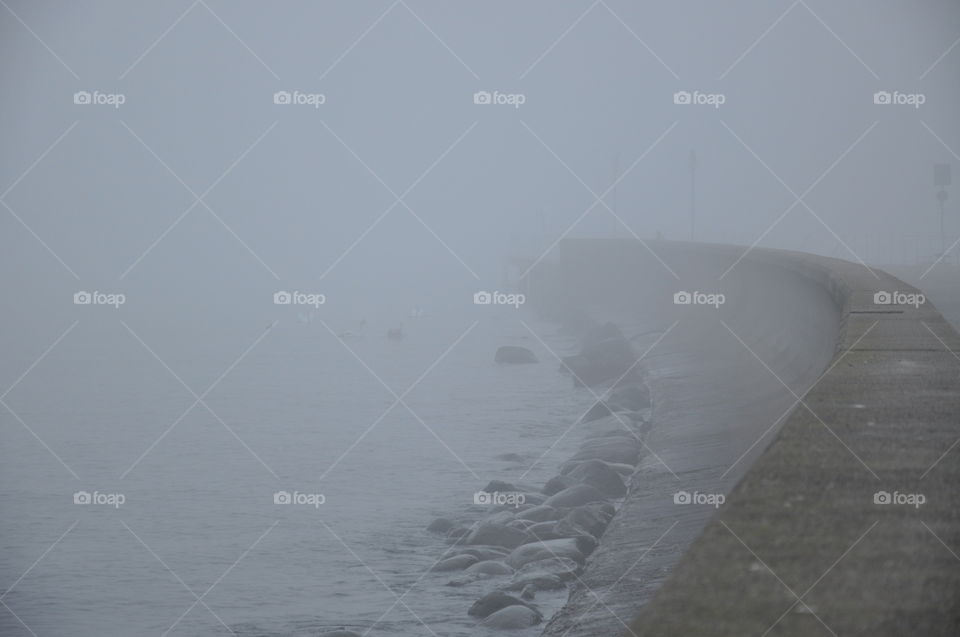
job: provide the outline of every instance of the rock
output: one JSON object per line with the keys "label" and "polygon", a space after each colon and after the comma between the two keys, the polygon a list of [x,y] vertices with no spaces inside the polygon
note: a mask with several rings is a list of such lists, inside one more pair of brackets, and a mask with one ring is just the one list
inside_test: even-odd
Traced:
{"label": "rock", "polygon": [[609,380],[622,378],[634,366],[636,358],[630,343],[615,325],[609,323],[587,332],[581,340],[581,352],[576,356],[564,358],[563,363],[573,376],[577,385],[594,385]]}
{"label": "rock", "polygon": [[595,539],[592,546],[585,540],[586,536],[581,536],[576,538],[566,538],[532,542],[518,547],[511,552],[505,561],[516,570],[522,568],[525,564],[536,561],[556,557],[564,557],[579,563],[583,562],[587,553],[591,552],[596,545]]}
{"label": "rock", "polygon": [[525,504],[528,505],[537,506],[543,504],[547,498],[545,495],[537,493],[530,493],[528,492],[523,494],[525,499],[524,500]]}
{"label": "rock", "polygon": [[619,474],[603,461],[595,459],[590,459],[573,468],[565,477],[592,486],[608,497],[623,497],[628,490]]}
{"label": "rock", "polygon": [[442,572],[458,570],[462,570],[478,562],[477,558],[471,555],[462,554],[453,557],[447,558],[433,565],[430,570],[434,572]]}
{"label": "rock", "polygon": [[[616,463],[601,461],[622,476],[630,476],[636,471],[636,467],[630,464]],[[576,460],[574,461],[568,461],[561,465],[560,475],[567,475],[574,469],[585,462],[590,460]]]}
{"label": "rock", "polygon": [[595,503],[576,508],[561,520],[555,523],[554,531],[562,537],[573,537],[586,534],[598,539],[603,534],[612,516]]}
{"label": "rock", "polygon": [[572,486],[576,485],[580,481],[568,478],[562,475],[560,476],[556,476],[547,481],[542,490],[542,493],[547,496],[551,496]]}
{"label": "rock", "polygon": [[514,569],[502,561],[490,560],[473,563],[466,570],[467,573],[492,576],[499,575],[513,575]]}
{"label": "rock", "polygon": [[560,519],[562,516],[561,512],[550,506],[540,505],[524,511],[517,516],[518,519],[529,520],[535,522],[540,522]]}
{"label": "rock", "polygon": [[537,523],[527,529],[527,532],[536,539],[541,540],[545,540],[558,539],[565,536],[556,532],[556,528],[557,522],[553,521],[547,521],[545,522]]}
{"label": "rock", "polygon": [[485,618],[492,614],[509,606],[518,605],[526,608],[530,608],[525,602],[513,596],[501,591],[493,591],[485,595],[475,602],[468,611],[468,615],[474,617]]}
{"label": "rock", "polygon": [[525,364],[538,363],[539,361],[534,353],[530,350],[526,348],[518,346],[503,346],[498,348],[495,354],[495,362],[509,364]]}
{"label": "rock", "polygon": [[469,546],[461,549],[457,551],[457,555],[471,555],[475,557],[480,561],[495,560],[499,560],[506,557],[511,551],[502,547],[482,546]]}
{"label": "rock", "polygon": [[547,499],[546,505],[558,508],[572,508],[593,502],[604,501],[607,497],[594,487],[584,484],[577,484],[554,495]]}
{"label": "rock", "polygon": [[579,422],[584,423],[591,422],[609,416],[613,413],[606,403],[602,401],[597,401],[584,415]]}
{"label": "rock", "polygon": [[320,633],[319,637],[361,637],[361,634],[353,631],[342,629]]}
{"label": "rock", "polygon": [[496,459],[509,462],[523,462],[524,460],[523,456],[515,453],[506,453],[495,456],[495,460]]}
{"label": "rock", "polygon": [[532,562],[527,564],[515,573],[519,576],[529,575],[533,573],[554,575],[565,581],[573,578],[580,571],[580,566],[573,560],[566,558],[552,558],[554,557]]}
{"label": "rock", "polygon": [[602,460],[609,463],[617,463],[635,466],[639,460],[640,452],[640,444],[631,444],[627,438],[607,438],[602,444],[590,442],[584,445],[568,462],[573,462],[592,459]]}
{"label": "rock", "polygon": [[503,524],[485,522],[479,525],[466,539],[466,544],[483,544],[487,545],[500,546],[511,549],[529,542],[532,538],[525,531],[507,526]]}
{"label": "rock", "polygon": [[611,393],[608,403],[616,405],[617,410],[623,410],[636,411],[651,407],[650,392],[646,385],[642,384],[630,384],[617,387]]}
{"label": "rock", "polygon": [[565,582],[557,576],[544,573],[538,574],[528,574],[521,577],[515,576],[505,588],[507,590],[519,590],[548,591],[559,590],[566,587]]}
{"label": "rock", "polygon": [[446,518],[436,518],[427,528],[428,531],[445,535],[449,533],[456,525],[456,523]]}
{"label": "rock", "polygon": [[513,605],[498,611],[489,616],[483,620],[484,625],[494,628],[503,629],[518,629],[527,628],[539,624],[542,620],[542,615],[537,611],[525,606],[519,606]]}
{"label": "rock", "polygon": [[488,483],[483,490],[485,493],[506,492],[514,492],[518,490],[513,484],[498,480],[493,480]]}
{"label": "rock", "polygon": [[508,526],[522,530],[527,530],[528,528],[536,523],[530,520],[524,519],[515,519],[510,522],[506,525]]}
{"label": "rock", "polygon": [[465,540],[467,536],[470,531],[470,529],[466,527],[457,527],[450,530],[446,535],[448,542],[455,543],[459,543]]}
{"label": "rock", "polygon": [[523,589],[520,595],[521,599],[528,601],[533,600],[535,597],[536,588],[530,585],[526,585]]}

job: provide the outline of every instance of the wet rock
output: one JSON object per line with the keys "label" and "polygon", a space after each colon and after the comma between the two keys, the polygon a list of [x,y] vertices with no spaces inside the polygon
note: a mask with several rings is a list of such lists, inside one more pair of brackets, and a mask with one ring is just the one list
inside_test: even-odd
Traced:
{"label": "wet rock", "polygon": [[453,557],[447,558],[433,565],[430,570],[434,572],[443,572],[459,570],[463,570],[472,565],[478,562],[477,558],[471,555],[462,554]]}
{"label": "wet rock", "polygon": [[542,493],[548,497],[575,485],[581,481],[570,478],[560,475],[562,476],[556,476],[547,481],[542,490]]}
{"label": "wet rock", "polygon": [[594,385],[608,380],[619,379],[633,368],[636,358],[630,343],[615,325],[609,323],[593,329],[583,336],[581,350],[578,355],[563,359],[563,364],[573,376],[577,385]]}
{"label": "wet rock", "polygon": [[527,364],[538,363],[539,361],[534,352],[526,348],[518,346],[502,346],[496,350],[494,361],[498,363],[511,364]]}
{"label": "wet rock", "polygon": [[618,410],[631,411],[636,411],[649,408],[651,404],[649,389],[643,384],[630,384],[617,387],[611,392],[609,402],[615,405]]}
{"label": "wet rock", "polygon": [[427,528],[428,531],[445,535],[449,533],[456,525],[455,522],[446,518],[436,518]]}
{"label": "wet rock", "polygon": [[615,438],[611,437],[599,442],[591,441],[587,443],[571,458],[570,462],[594,459],[602,460],[609,463],[617,463],[635,466],[639,460],[640,452],[640,443],[633,444],[629,438]]}
{"label": "wet rock", "polygon": [[468,615],[481,618],[485,618],[494,613],[507,607],[517,605],[526,608],[530,608],[525,602],[513,596],[501,591],[493,591],[483,596],[472,605],[468,611]]}
{"label": "wet rock", "polygon": [[593,502],[604,501],[607,497],[596,488],[585,484],[577,484],[554,495],[547,499],[545,504],[558,508],[572,508]]}
{"label": "wet rock", "polygon": [[547,498],[545,495],[537,493],[524,493],[525,503],[527,505],[537,506],[543,504]]}
{"label": "wet rock", "polygon": [[541,505],[528,509],[517,515],[517,519],[529,520],[535,522],[540,522],[559,519],[562,515],[560,511],[550,506],[544,505]]}
{"label": "wet rock", "polygon": [[609,416],[613,413],[609,406],[602,401],[598,401],[585,413],[580,422],[585,423],[594,421]]}
{"label": "wet rock", "polygon": [[613,513],[607,513],[602,507],[595,504],[591,504],[573,510],[561,520],[555,523],[555,532],[563,537],[573,537],[581,535],[589,535],[598,539],[604,532],[612,517]]}
{"label": "wet rock", "polygon": [[361,637],[361,634],[353,631],[342,629],[331,631],[321,633],[318,637]]}
{"label": "wet rock", "polygon": [[530,520],[524,519],[515,519],[510,522],[506,525],[508,526],[522,530],[527,530],[528,528],[536,523]]}
{"label": "wet rock", "polygon": [[565,558],[548,558],[529,563],[517,570],[509,583],[505,586],[505,590],[525,590],[529,588],[536,590],[555,590],[565,587],[564,582],[573,579],[581,568],[575,561]]}
{"label": "wet rock", "polygon": [[466,569],[466,573],[491,576],[502,575],[513,575],[514,569],[502,561],[490,560],[473,563]]}
{"label": "wet rock", "polygon": [[484,487],[483,491],[487,493],[501,492],[514,492],[518,490],[513,484],[498,480],[492,480]]}
{"label": "wet rock", "polygon": [[480,561],[497,560],[504,558],[509,554],[510,550],[502,547],[484,546],[468,546],[457,551],[457,555],[471,555],[475,557]]}
{"label": "wet rock", "polygon": [[521,599],[528,601],[535,599],[535,595],[536,589],[532,586],[529,585],[524,587],[520,595]]}
{"label": "wet rock", "polygon": [[527,628],[539,624],[543,619],[541,614],[537,611],[525,606],[518,606],[514,605],[503,609],[494,613],[483,620],[484,625],[492,628],[503,629],[518,629]]}
{"label": "wet rock", "polygon": [[546,521],[534,525],[527,529],[528,533],[538,540],[550,540],[566,537],[556,531],[557,522],[553,521]]}
{"label": "wet rock", "polygon": [[524,460],[523,456],[515,453],[506,453],[495,456],[495,459],[508,462],[523,462]]}
{"label": "wet rock", "polygon": [[493,523],[482,523],[466,538],[466,544],[481,544],[514,548],[529,542],[531,538],[525,531],[507,526],[503,524]]}
{"label": "wet rock", "polygon": [[[586,555],[596,547],[595,539],[592,546],[582,541],[585,536],[580,537],[557,539],[533,542],[520,546],[513,550],[505,561],[515,569],[519,569],[528,563],[555,557],[562,557],[570,559],[578,563],[582,563]],[[581,548],[590,549],[585,551]]]}
{"label": "wet rock", "polygon": [[622,478],[618,473],[603,461],[595,459],[590,459],[573,468],[564,478],[590,485],[608,497],[618,498],[626,495],[627,490]]}

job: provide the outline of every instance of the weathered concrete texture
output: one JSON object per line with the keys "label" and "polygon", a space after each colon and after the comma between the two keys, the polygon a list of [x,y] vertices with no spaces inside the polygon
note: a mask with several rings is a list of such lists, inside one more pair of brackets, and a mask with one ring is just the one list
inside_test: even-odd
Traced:
{"label": "weathered concrete texture", "polygon": [[[859,265],[823,258],[765,251],[756,258],[808,273],[833,287],[843,300],[841,345],[831,367],[784,423],[777,436],[728,496],[727,502],[690,547],[663,586],[630,625],[633,635],[960,635],[960,409],[960,359],[960,337],[932,305],[875,307],[872,297],[877,290],[913,291],[908,285],[879,271],[879,279]],[[874,503],[876,492],[924,495],[924,505]]]}

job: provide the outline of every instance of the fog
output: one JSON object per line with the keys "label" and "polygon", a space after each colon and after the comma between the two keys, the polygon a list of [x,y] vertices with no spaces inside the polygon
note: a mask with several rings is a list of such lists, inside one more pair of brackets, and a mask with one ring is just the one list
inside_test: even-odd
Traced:
{"label": "fog", "polygon": [[[493,343],[502,337],[471,301],[478,290],[513,290],[517,273],[547,267],[565,238],[620,238],[657,252],[659,239],[792,249],[872,265],[957,263],[957,188],[948,189],[943,254],[933,165],[960,163],[960,7],[955,0],[894,1],[594,2],[287,1],[280,3],[204,0],[157,3],[2,0],[0,8],[0,214],[2,388],[10,391],[5,457],[29,447],[53,478],[6,472],[9,513],[27,481],[72,483],[57,460],[71,466],[71,417],[84,420],[82,390],[68,388],[96,368],[109,371],[98,390],[123,397],[117,419],[153,419],[142,437],[124,441],[123,460],[74,459],[94,473],[117,476],[181,410],[144,407],[150,382],[130,357],[146,355],[159,377],[167,364],[199,394],[269,329],[292,331],[308,321],[316,340],[368,325],[362,361],[373,360],[387,330],[403,325],[416,362],[399,364],[398,394],[477,320]],[[342,382],[375,383],[349,351],[311,363]],[[5,588],[63,531],[4,559]],[[432,342],[410,340],[412,307],[435,319]],[[283,291],[322,295],[323,305],[277,305],[273,295]],[[74,302],[81,292],[123,296],[119,308]],[[75,367],[56,358],[61,338],[65,349],[101,352]],[[354,416],[348,403],[336,418],[361,432],[377,414]],[[553,379],[527,385],[532,396],[553,396]],[[662,254],[663,277],[684,266]],[[267,448],[266,465],[280,464],[281,451]],[[511,315],[507,329],[531,338]],[[264,384],[284,384],[261,367]],[[237,394],[257,401],[252,385]],[[213,568],[202,591],[223,568]]]}

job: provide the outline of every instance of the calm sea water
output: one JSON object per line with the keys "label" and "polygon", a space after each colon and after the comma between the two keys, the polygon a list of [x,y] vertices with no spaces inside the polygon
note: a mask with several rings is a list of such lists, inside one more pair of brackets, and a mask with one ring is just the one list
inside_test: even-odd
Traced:
{"label": "calm sea water", "polygon": [[[465,612],[475,599],[495,586],[491,580],[460,588],[446,586],[452,574],[424,574],[448,547],[424,528],[436,516],[453,516],[472,508],[473,493],[493,478],[541,485],[572,452],[578,436],[560,437],[593,400],[556,371],[556,360],[520,321],[522,317],[555,352],[568,353],[575,344],[552,327],[515,311],[407,319],[404,341],[387,341],[382,327],[371,323],[365,336],[347,341],[352,354],[319,323],[282,322],[269,331],[205,332],[161,335],[116,321],[91,327],[82,320],[4,399],[17,416],[1,408],[0,529],[1,633],[5,635],[214,635],[301,635],[343,625],[375,635],[426,635],[462,635],[481,633]],[[495,347],[509,343],[529,346],[541,359],[541,365],[502,367],[492,363]],[[323,494],[324,504],[274,504],[275,491]],[[123,505],[73,503],[76,491],[123,495]],[[29,347],[8,359],[8,370],[26,370],[41,352]],[[565,592],[537,598],[548,613],[564,602]],[[141,337],[163,364],[136,339]],[[521,460],[497,459],[508,452]]]}

